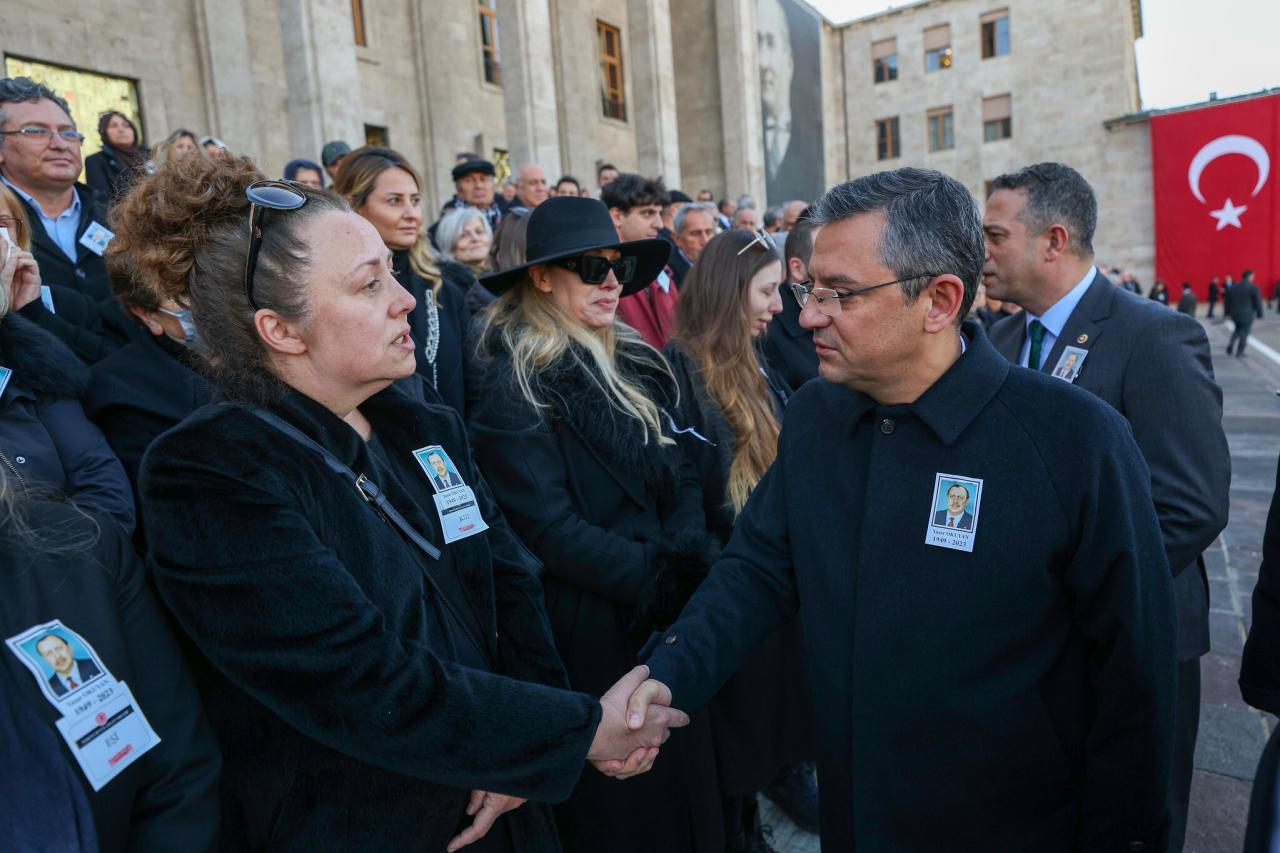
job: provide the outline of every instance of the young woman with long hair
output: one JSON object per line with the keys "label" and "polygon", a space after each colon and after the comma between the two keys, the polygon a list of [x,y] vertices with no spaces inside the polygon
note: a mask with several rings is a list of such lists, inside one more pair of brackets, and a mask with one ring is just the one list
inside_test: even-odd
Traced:
{"label": "young woman with long hair", "polygon": [[[552,633],[573,688],[598,695],[633,665],[645,637],[670,623],[714,557],[694,472],[678,451],[665,414],[676,402],[675,384],[663,357],[615,316],[620,298],[654,280],[670,249],[662,240],[620,241],[604,205],[592,199],[556,197],[543,202],[529,215],[525,263],[481,279],[499,297],[486,313],[479,344],[482,385],[468,425],[477,458],[515,532],[544,564],[542,578]],[[556,816],[565,850],[620,853],[723,851],[723,832],[710,736],[705,715],[695,716],[691,726],[667,746],[650,774],[620,786],[586,774]]]}
{"label": "young woman with long hair", "polygon": [[[785,275],[775,248],[765,232],[729,230],[711,239],[682,285],[673,338],[665,351],[681,390],[674,416],[679,444],[698,470],[709,528],[724,545],[752,491],[775,459],[783,410],[791,389],[764,357],[761,346],[772,318],[783,310],[779,291]],[[728,850],[765,850],[755,797],[763,789],[801,826],[816,832],[817,810],[816,781],[802,762],[813,758],[808,693],[801,663],[803,649],[798,622],[771,635],[710,703],[720,782],[725,797]]]}
{"label": "young woman with long hair", "polygon": [[437,260],[424,229],[421,207],[421,179],[411,164],[393,149],[364,146],[344,157],[332,189],[374,226],[393,256],[393,267],[398,281],[413,295],[417,303],[408,320],[417,346],[415,353],[418,374],[439,393],[440,397],[462,415],[466,410],[464,342],[469,318],[464,296],[476,279],[462,263]]}

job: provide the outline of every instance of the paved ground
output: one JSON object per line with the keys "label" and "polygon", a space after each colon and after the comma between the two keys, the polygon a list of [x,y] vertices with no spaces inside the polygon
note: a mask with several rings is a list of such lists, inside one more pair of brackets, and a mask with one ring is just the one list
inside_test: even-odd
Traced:
{"label": "paved ground", "polygon": [[[1204,321],[1213,349],[1216,376],[1224,391],[1224,421],[1232,456],[1231,514],[1228,526],[1206,556],[1211,589],[1212,652],[1202,660],[1202,711],[1186,851],[1192,853],[1238,853],[1242,847],[1251,785],[1258,757],[1277,719],[1250,709],[1240,698],[1237,683],[1241,651],[1251,618],[1250,597],[1257,578],[1263,530],[1273,491],[1280,440],[1280,316],[1269,310],[1267,318],[1254,324],[1254,342],[1245,359],[1228,358],[1225,353],[1230,327],[1215,321]],[[781,853],[818,853],[817,837],[799,830],[762,797],[762,818],[773,829],[773,846]]]}

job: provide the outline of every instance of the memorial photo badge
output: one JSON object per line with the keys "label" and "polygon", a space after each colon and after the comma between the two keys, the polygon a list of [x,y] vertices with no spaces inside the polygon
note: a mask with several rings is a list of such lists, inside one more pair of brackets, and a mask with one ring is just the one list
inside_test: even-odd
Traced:
{"label": "memorial photo badge", "polygon": [[425,472],[434,490],[439,493],[449,489],[466,485],[448,454],[441,446],[432,445],[412,451],[413,455]]}
{"label": "memorial photo badge", "polygon": [[480,511],[473,491],[465,482],[447,452],[440,445],[430,445],[413,451],[414,457],[423,469],[436,493],[433,497],[435,502],[445,543],[450,543],[485,531],[489,528]]}
{"label": "memorial photo badge", "polygon": [[1064,350],[1053,370],[1051,375],[1070,383],[1075,383],[1089,350],[1076,347],[1067,346]]}
{"label": "memorial photo badge", "polygon": [[925,543],[939,547],[971,552],[978,525],[982,485],[982,479],[939,473],[935,477],[935,482]]}

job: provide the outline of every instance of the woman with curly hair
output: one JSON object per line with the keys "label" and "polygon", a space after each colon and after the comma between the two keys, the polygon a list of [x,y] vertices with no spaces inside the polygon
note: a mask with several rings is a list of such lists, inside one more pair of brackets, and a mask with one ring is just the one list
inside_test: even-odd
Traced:
{"label": "woman with curly hair", "polygon": [[345,156],[332,188],[359,214],[375,227],[390,251],[397,280],[415,297],[416,307],[408,319],[417,345],[415,355],[418,372],[446,403],[463,415],[466,401],[464,344],[469,318],[465,296],[476,278],[464,264],[436,259],[423,226],[420,177],[405,157],[391,149],[365,146]]}
{"label": "woman with curly hair", "polygon": [[460,417],[448,405],[423,403],[393,383],[414,373],[413,297],[395,280],[381,234],[333,193],[267,179],[248,158],[190,158],[163,166],[133,189],[138,214],[122,218],[113,242],[114,258],[162,299],[187,300],[206,349],[201,355],[225,400],[200,409],[154,442],[144,457],[139,486],[148,530],[148,563],[159,591],[197,651],[196,678],[224,755],[222,845],[227,850],[400,850],[555,851],[559,846],[548,810],[525,799],[553,802],[568,795],[588,758],[612,774],[644,770],[679,712],[662,710],[635,739],[625,737],[624,698],[646,671],[639,667],[601,700],[569,691],[547,627],[535,561],[512,535],[473,463]]}

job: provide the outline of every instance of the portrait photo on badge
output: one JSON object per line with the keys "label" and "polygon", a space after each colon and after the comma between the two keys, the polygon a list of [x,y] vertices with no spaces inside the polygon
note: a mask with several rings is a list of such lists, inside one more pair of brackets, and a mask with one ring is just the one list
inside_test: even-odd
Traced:
{"label": "portrait photo on badge", "polygon": [[1079,347],[1066,347],[1054,369],[1051,375],[1070,383],[1074,383],[1079,375],[1088,352],[1088,351]]}
{"label": "portrait photo on badge", "polygon": [[107,672],[95,650],[76,633],[57,622],[33,627],[5,642],[34,675],[46,696],[57,705],[64,702],[86,685],[94,683]]}
{"label": "portrait photo on badge", "polygon": [[448,454],[441,446],[431,445],[413,451],[413,455],[426,474],[433,488],[437,493],[465,485],[464,481]]}
{"label": "portrait photo on badge", "polygon": [[935,526],[970,531],[974,530],[979,486],[975,481],[939,477],[936,486],[933,519],[931,523]]}

